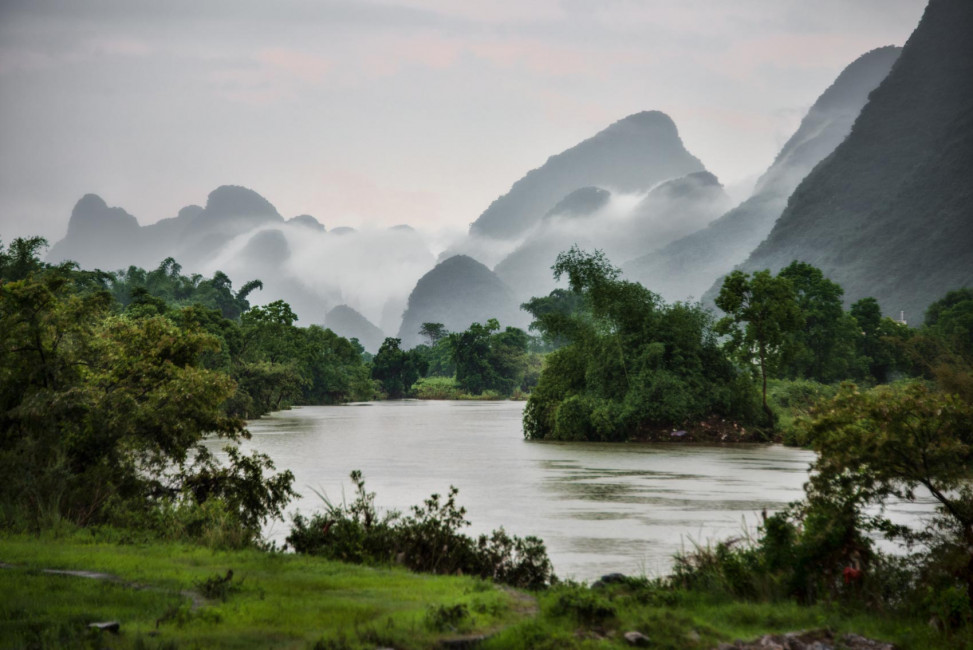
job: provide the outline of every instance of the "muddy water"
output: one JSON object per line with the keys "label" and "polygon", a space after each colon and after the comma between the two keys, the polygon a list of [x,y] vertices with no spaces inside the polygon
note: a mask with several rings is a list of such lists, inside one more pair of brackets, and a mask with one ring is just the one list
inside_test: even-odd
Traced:
{"label": "muddy water", "polygon": [[[588,580],[610,572],[656,575],[668,572],[673,554],[692,545],[739,535],[755,527],[762,510],[772,511],[800,497],[812,453],[775,445],[713,446],[526,442],[521,434],[522,403],[401,401],[327,407],[304,407],[274,414],[249,424],[253,439],[246,445],[270,455],[278,466],[295,472],[295,487],[304,496],[292,506],[307,514],[320,506],[319,492],[333,501],[352,498],[349,471],[360,468],[381,506],[403,510],[434,492],[445,493],[451,484],[459,488],[459,502],[466,507],[472,533],[486,532],[502,525],[512,534],[540,536],[546,543],[558,576]],[[268,534],[282,541],[287,526],[278,522]]]}

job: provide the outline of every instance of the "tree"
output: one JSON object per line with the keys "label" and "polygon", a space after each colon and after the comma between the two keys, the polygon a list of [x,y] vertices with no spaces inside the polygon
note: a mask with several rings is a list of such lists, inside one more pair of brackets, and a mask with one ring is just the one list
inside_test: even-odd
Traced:
{"label": "tree", "polygon": [[[973,464],[973,407],[956,396],[939,392],[918,381],[904,385],[880,386],[865,392],[846,384],[834,399],[820,408],[814,418],[803,425],[819,457],[813,466],[817,486],[845,479],[853,482],[864,494],[861,506],[882,505],[891,497],[914,501],[918,490],[923,490],[938,502],[938,527],[945,535],[938,543],[938,553],[927,558],[930,563],[947,564],[947,572],[960,578],[973,609],[973,488],[969,481],[970,468]],[[912,531],[886,524],[885,529],[909,539],[935,543],[926,531]]]}
{"label": "tree", "polygon": [[751,365],[755,362],[762,382],[762,407],[769,421],[773,421],[773,413],[767,403],[767,376],[779,361],[787,335],[801,327],[803,321],[792,284],[788,279],[774,276],[767,270],[756,272],[751,276],[736,269],[724,281],[715,304],[728,315],[717,322],[717,331],[728,336],[727,346],[744,364]]}
{"label": "tree", "polygon": [[489,319],[486,324],[474,323],[463,332],[449,334],[448,340],[452,361],[455,365],[457,381],[463,389],[472,394],[478,395],[486,391],[494,391],[502,395],[509,395],[520,386],[527,370],[528,348],[528,335],[518,328],[508,327],[502,332],[497,319]]}
{"label": "tree", "polygon": [[[64,517],[81,524],[110,521],[128,512],[146,513],[159,504],[186,497],[185,489],[193,481],[194,461],[206,456],[202,438],[213,433],[234,441],[246,435],[242,420],[227,416],[221,405],[234,392],[234,383],[226,374],[201,367],[200,358],[219,344],[187,318],[183,325],[166,315],[115,315],[109,292],[80,290],[72,280],[77,273],[68,268],[43,268],[19,281],[0,283],[0,398],[0,470],[9,478],[0,485],[0,504],[8,521],[25,521],[38,527]],[[259,523],[269,516],[276,516],[291,494],[289,472],[265,480],[261,470],[273,468],[266,458],[258,455],[232,465],[223,474],[229,481],[243,472],[249,479],[226,486],[218,494],[250,536],[259,535]]]}
{"label": "tree", "polygon": [[419,334],[427,338],[429,347],[433,347],[442,339],[449,334],[444,325],[444,324],[436,322],[423,322],[419,331]]}
{"label": "tree", "polygon": [[786,334],[781,363],[781,375],[791,378],[806,378],[825,383],[831,383],[861,374],[856,367],[855,347],[860,334],[850,316],[844,312],[842,302],[844,291],[841,286],[825,277],[820,269],[804,262],[794,261],[779,272],[778,277],[789,280],[794,290],[797,304],[804,322],[801,327]]}
{"label": "tree", "polygon": [[28,238],[15,238],[5,252],[0,241],[0,279],[7,281],[12,281],[24,279],[31,273],[40,270],[43,265],[39,259],[39,252],[48,246],[47,240],[42,237],[37,236]]}
{"label": "tree", "polygon": [[390,399],[396,399],[404,397],[418,379],[425,374],[427,367],[420,353],[413,351],[403,351],[400,347],[401,339],[389,337],[385,339],[382,345],[373,360],[372,377],[380,381],[383,389]]}
{"label": "tree", "polygon": [[894,372],[907,369],[909,365],[906,360],[902,344],[913,334],[907,326],[882,315],[880,307],[876,299],[870,296],[857,301],[851,306],[850,315],[854,319],[860,334],[856,351],[862,365],[867,367],[868,374],[867,379],[879,383],[887,383]]}
{"label": "tree", "polygon": [[642,285],[620,279],[620,273],[601,252],[587,253],[575,247],[559,255],[553,268],[556,277],[568,277],[570,290],[557,290],[545,299],[534,298],[524,306],[537,317],[531,327],[549,341],[562,342],[561,347],[548,354],[536,388],[532,390],[524,412],[524,431],[527,438],[622,440],[634,435],[652,435],[714,416],[751,422],[755,397],[752,384],[740,374],[721,349],[712,328],[712,319],[699,305],[667,304]]}

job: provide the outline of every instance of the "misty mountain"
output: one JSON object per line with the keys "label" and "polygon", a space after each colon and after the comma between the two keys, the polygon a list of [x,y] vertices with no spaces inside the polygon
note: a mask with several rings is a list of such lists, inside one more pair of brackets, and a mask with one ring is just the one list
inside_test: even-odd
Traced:
{"label": "misty mountain", "polygon": [[302,225],[311,229],[321,232],[325,232],[326,230],[325,226],[318,221],[315,217],[307,214],[302,214],[287,220],[288,224]]}
{"label": "misty mountain", "polygon": [[70,217],[66,236],[52,246],[46,260],[55,263],[71,259],[86,268],[119,269],[133,265],[149,267],[170,256],[175,257],[187,268],[193,268],[234,237],[260,226],[284,222],[275,207],[256,192],[240,186],[220,186],[209,194],[205,207],[193,205],[182,208],[176,217],[162,220],[149,226],[141,226],[135,217],[118,207],[110,207],[97,195],[87,194],[76,204]]}
{"label": "misty mountain", "polygon": [[66,237],[53,245],[47,254],[47,261],[55,263],[71,260],[78,262],[83,268],[117,269],[126,267],[143,254],[143,241],[141,228],[136,218],[120,207],[109,207],[102,198],[94,194],[86,194],[75,204],[70,217]]}
{"label": "misty mountain", "polygon": [[350,339],[357,338],[365,350],[373,354],[377,353],[385,338],[384,333],[360,313],[347,305],[342,304],[335,307],[326,314],[324,321],[324,325],[340,336]]}
{"label": "misty mountain", "polygon": [[262,226],[277,225],[284,223],[284,219],[270,202],[255,191],[243,186],[219,186],[209,194],[205,208],[188,224],[181,234],[180,239],[182,254],[186,264],[192,264],[207,257],[235,237]]}
{"label": "misty mountain", "polygon": [[551,157],[540,167],[530,171],[513,185],[507,193],[494,201],[471,225],[470,236],[505,240],[516,239],[537,223],[551,207],[576,189],[593,186],[627,193],[644,192],[661,181],[703,170],[703,164],[685,149],[672,120],[666,114],[656,111],[646,111],[629,116],[616,122],[594,136],[567,150]]}
{"label": "misty mountain", "polygon": [[887,78],[874,90],[846,140],[801,182],[770,234],[740,267],[746,272],[767,268],[778,270],[796,258],[821,268],[825,275],[843,286],[848,303],[869,295],[877,298],[886,314],[897,314],[903,309],[910,320],[919,321],[926,307],[948,290],[973,285],[973,39],[973,3],[968,0],[932,0]]}
{"label": "misty mountain", "polygon": [[550,210],[540,224],[532,230],[521,244],[495,267],[494,272],[512,288],[518,300],[523,302],[534,296],[545,295],[557,286],[550,271],[558,254],[576,244],[585,249],[601,249],[613,260],[624,260],[698,230],[727,209],[731,201],[714,174],[702,171],[660,183],[645,195],[614,195],[601,188],[584,188],[571,193]]}
{"label": "misty mountain", "polygon": [[592,186],[588,186],[573,191],[563,198],[544,215],[545,219],[556,217],[587,216],[606,206],[611,198],[611,192],[602,188]]}
{"label": "misty mountain", "polygon": [[136,218],[121,208],[110,207],[96,195],[85,195],[75,206],[70,217],[67,236],[52,247],[46,259],[52,263],[72,259],[85,268],[120,269],[133,265],[153,270],[166,257],[174,257],[187,273],[210,275],[220,269],[233,280],[260,278],[265,288],[250,295],[252,304],[265,304],[274,300],[286,300],[304,324],[324,321],[330,308],[344,303],[391,332],[398,329],[407,298],[419,278],[433,266],[436,261],[422,235],[405,224],[386,229],[333,228],[329,233],[315,217],[304,214],[285,221],[271,202],[249,188],[226,185],[211,191],[204,206],[190,205],[180,210],[177,216],[141,227]]}
{"label": "misty mountain", "polygon": [[502,326],[516,326],[525,328],[529,321],[528,314],[519,310],[519,304],[508,286],[484,265],[465,255],[457,255],[442,261],[420,279],[410,295],[398,334],[404,348],[410,348],[422,342],[419,331],[423,322],[442,322],[449,331],[464,331],[474,322],[485,322],[491,318],[497,318]]}
{"label": "misty mountain", "polygon": [[846,138],[869,95],[887,75],[901,52],[901,48],[889,46],[868,52],[847,66],[811,107],[797,130],[785,144],[770,167],[757,182],[751,197],[702,229],[625,263],[622,268],[626,276],[645,285],[669,301],[700,297],[713,283],[742,261],[768,235],[787,203],[787,199],[802,179]]}

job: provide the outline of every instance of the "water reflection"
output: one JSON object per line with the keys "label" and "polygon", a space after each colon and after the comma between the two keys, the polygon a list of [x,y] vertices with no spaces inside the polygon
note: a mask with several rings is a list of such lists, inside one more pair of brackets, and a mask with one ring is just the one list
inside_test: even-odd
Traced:
{"label": "water reflection", "polygon": [[[503,526],[511,533],[543,537],[559,576],[590,579],[609,572],[660,574],[668,571],[673,553],[704,542],[742,534],[745,528],[755,526],[761,510],[773,511],[801,496],[811,452],[769,445],[725,446],[536,443],[522,440],[521,421],[522,402],[425,402],[405,401],[334,407],[307,407],[274,414],[249,424],[253,439],[246,444],[271,456],[279,469],[290,469],[296,476],[295,487],[304,495],[290,510],[313,511],[321,506],[315,490],[335,501],[351,498],[348,472],[361,468],[380,505],[401,510],[455,484],[475,534]],[[280,541],[286,534],[286,526],[278,524],[269,533]]]}

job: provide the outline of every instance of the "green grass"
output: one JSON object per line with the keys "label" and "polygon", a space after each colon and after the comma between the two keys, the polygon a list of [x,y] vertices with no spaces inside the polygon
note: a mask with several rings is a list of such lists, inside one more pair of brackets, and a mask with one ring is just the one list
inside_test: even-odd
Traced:
{"label": "green grass", "polygon": [[[82,532],[65,539],[0,536],[0,560],[12,567],[0,571],[0,647],[85,647],[92,637],[110,647],[215,647],[238,648],[372,647],[383,645],[405,648],[434,647],[440,639],[489,632],[522,619],[526,611],[508,592],[473,578],[419,575],[396,569],[380,569],[346,565],[306,556],[255,551],[218,551],[197,547],[162,543],[120,545],[88,538]],[[233,573],[226,599],[204,599],[198,594],[204,581],[225,576],[231,568]],[[118,576],[119,582],[43,573],[41,569],[93,570]],[[121,635],[88,632],[88,622],[120,620]]]}
{"label": "green grass", "polygon": [[603,589],[589,589],[573,585],[564,585],[550,590],[539,597],[540,615],[508,628],[486,642],[483,647],[488,649],[601,648],[629,648],[623,634],[635,630],[649,637],[656,649],[702,650],[738,640],[754,641],[766,634],[830,629],[836,635],[854,633],[894,643],[900,650],[939,650],[943,648],[972,648],[973,639],[945,636],[934,631],[923,621],[907,617],[850,611],[836,605],[802,606],[794,602],[762,603],[726,600],[699,593],[660,590],[651,586],[614,585]]}
{"label": "green grass", "polygon": [[[117,543],[118,533],[79,531],[39,536],[0,534],[0,585],[0,648],[266,648],[434,648],[444,639],[493,634],[482,648],[626,648],[624,633],[637,630],[650,637],[654,648],[704,649],[737,639],[754,640],[765,634],[821,629],[859,634],[896,643],[902,650],[973,648],[973,639],[942,635],[922,620],[901,614],[865,611],[851,603],[804,607],[793,602],[759,603],[733,600],[706,593],[666,589],[646,580],[635,579],[599,588],[567,583],[534,595],[497,588],[493,584],[467,577],[418,575],[395,568],[372,568],[342,564],[307,556],[257,551],[217,551],[202,547],[161,542]],[[88,570],[118,576],[115,581],[43,573],[42,569]],[[87,630],[88,623],[112,620],[121,622],[120,635]]]}
{"label": "green grass", "polygon": [[453,377],[436,377],[420,378],[411,388],[417,399],[430,400],[476,400],[483,401],[508,399],[495,391],[485,391],[481,394],[475,395],[464,391]]}

